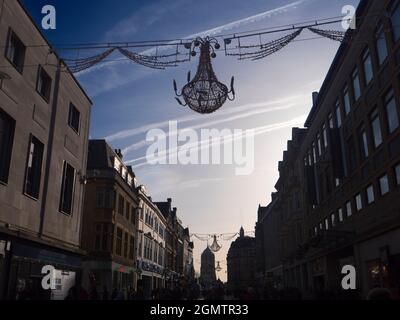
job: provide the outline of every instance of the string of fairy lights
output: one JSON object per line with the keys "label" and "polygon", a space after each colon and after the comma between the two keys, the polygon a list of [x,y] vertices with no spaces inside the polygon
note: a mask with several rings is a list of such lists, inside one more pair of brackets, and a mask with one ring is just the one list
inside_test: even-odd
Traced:
{"label": "string of fairy lights", "polygon": [[[219,81],[213,69],[212,60],[216,58],[218,53],[222,51],[226,57],[233,57],[239,60],[246,60],[255,61],[260,60],[280,51],[296,40],[306,30],[318,36],[307,40],[323,38],[343,43],[352,41],[354,32],[353,28],[336,30],[324,29],[329,25],[347,22],[350,27],[354,19],[365,19],[365,16],[350,19],[344,16],[340,16],[311,21],[307,21],[285,26],[246,31],[231,34],[209,35],[205,33],[185,39],[167,39],[151,41],[141,41],[105,43],[85,43],[68,46],[54,46],[62,53],[61,57],[65,64],[57,64],[58,71],[79,73],[91,68],[98,64],[108,62],[107,58],[109,58],[117,52],[125,59],[144,67],[160,70],[178,66],[185,62],[189,62],[199,54],[197,71],[192,80],[190,71],[187,76],[188,82],[179,92],[175,79],[173,83],[176,101],[182,106],[187,107],[200,114],[209,114],[215,112],[223,106],[226,101],[233,101],[237,95],[234,86],[234,77],[231,78],[230,87]],[[284,35],[271,40],[272,35],[284,32]],[[96,50],[95,54],[91,53],[82,57],[81,53]],[[382,16],[373,13],[369,16]],[[51,47],[48,55],[54,52]]]}
{"label": "string of fairy lights", "polygon": [[[230,241],[234,239],[241,234],[239,232],[235,232],[233,233],[209,234],[204,234],[194,233],[190,234],[190,237],[196,239],[200,241],[207,242],[207,246],[211,251],[215,253],[220,251],[222,248],[218,241]],[[245,231],[244,234],[246,236],[254,236],[256,232],[252,231]],[[211,246],[209,243],[211,239],[212,241]]]}
{"label": "string of fairy lights", "polygon": [[[64,59],[72,73],[77,73],[90,68],[103,61],[113,53],[117,51],[127,59],[135,63],[149,68],[162,70],[171,67],[175,67],[185,62],[189,62],[197,53],[192,45],[198,39],[187,39],[177,42],[172,42],[158,41],[150,43],[145,43],[109,44],[105,49],[100,46],[93,46],[70,48],[65,48],[61,50],[75,50],[79,51],[86,50],[100,49],[105,50],[98,54],[82,58],[71,59],[73,58]],[[326,38],[332,40],[342,42],[351,39],[351,28],[347,31],[329,30],[320,29],[313,27],[320,24],[317,22],[311,26],[292,27],[293,32],[282,37],[266,42],[262,42],[262,36],[268,34],[288,31],[288,29],[260,32],[243,35],[238,35],[228,38],[223,38],[224,47],[221,51],[221,46],[219,43],[214,49],[214,53],[222,51],[228,57],[236,57],[240,60],[258,60],[263,59],[283,49],[297,38],[306,29],[319,36],[318,38]],[[150,47],[157,50],[145,50],[150,53],[145,54],[132,50],[136,48]],[[161,46],[165,50],[173,51],[163,55],[151,52],[157,51]],[[244,39],[251,38],[249,43],[243,44]],[[338,23],[337,19],[328,24]]]}

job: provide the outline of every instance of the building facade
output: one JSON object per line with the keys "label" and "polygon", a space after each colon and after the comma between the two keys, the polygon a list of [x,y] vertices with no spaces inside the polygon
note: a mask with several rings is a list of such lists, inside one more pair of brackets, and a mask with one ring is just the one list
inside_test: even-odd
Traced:
{"label": "building facade", "polygon": [[255,273],[256,268],[255,249],[255,238],[246,236],[242,227],[238,238],[232,242],[227,255],[227,269],[228,279],[227,286],[230,291],[238,293],[242,291],[245,291],[249,288],[256,288]]}
{"label": "building facade", "polygon": [[84,220],[82,238],[82,247],[87,253],[84,265],[85,276],[83,280],[83,287],[92,290],[94,286],[100,295],[114,291],[126,294],[131,288],[135,290],[137,281],[137,254],[136,249],[137,241],[139,197],[136,188],[136,179],[131,167],[124,166],[120,150],[113,151],[105,140],[90,140],[87,170],[87,180],[84,210]]}
{"label": "building facade", "polygon": [[165,267],[166,288],[173,288],[176,286],[182,285],[185,280],[185,275],[187,268],[189,268],[187,264],[190,263],[190,252],[193,253],[193,243],[189,246],[190,240],[189,229],[185,229],[182,225],[182,222],[177,215],[177,208],[172,207],[172,199],[168,198],[166,202],[155,202],[164,217],[166,222]]}
{"label": "building facade", "polygon": [[[82,254],[80,247],[82,223],[82,211],[86,170],[88,138],[91,107],[91,102],[77,81],[57,55],[18,0],[2,0],[0,8],[0,40],[4,49],[0,57],[0,143],[0,298],[17,299],[33,296],[38,299],[63,299],[80,277]],[[43,265],[53,265],[57,271],[57,290],[43,292],[41,287],[42,269]],[[30,46],[33,42],[37,46]]]}
{"label": "building facade", "polygon": [[[353,265],[357,271],[357,290],[351,293],[364,298],[373,287],[384,287],[396,292],[400,281],[400,200],[400,129],[399,124],[400,8],[399,1],[378,1],[362,0],[357,10],[357,30],[350,35],[350,39],[342,43],[319,93],[314,95],[313,106],[305,124],[306,130],[294,145],[290,146],[279,166],[280,176],[276,187],[278,191],[265,213],[261,214],[257,226],[257,235],[265,240],[256,247],[264,253],[264,280],[270,276],[265,265],[269,254],[280,257],[274,263],[283,269],[283,286],[299,288],[305,297],[345,295],[341,288],[342,270],[343,265]],[[268,219],[272,220],[275,215],[280,223],[274,240],[282,242],[282,248],[272,247],[267,242]]]}
{"label": "building facade", "polygon": [[146,297],[149,298],[153,290],[163,288],[165,287],[165,274],[166,222],[165,218],[158,208],[147,194],[144,186],[137,187],[140,201],[140,209],[138,229],[138,253],[137,257],[138,263],[138,267],[140,271],[140,277],[139,284],[142,288]]}

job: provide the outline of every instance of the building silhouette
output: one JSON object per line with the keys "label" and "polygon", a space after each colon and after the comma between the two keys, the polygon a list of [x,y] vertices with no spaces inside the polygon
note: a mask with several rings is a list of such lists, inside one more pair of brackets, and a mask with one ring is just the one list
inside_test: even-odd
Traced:
{"label": "building silhouette", "polygon": [[242,227],[239,236],[236,240],[232,242],[229,250],[227,256],[228,289],[234,292],[243,291],[255,286],[255,271],[256,267],[255,256],[255,238],[246,236]]}
{"label": "building silhouette", "polygon": [[215,260],[215,256],[208,246],[207,247],[203,252],[201,255],[201,262],[200,281],[204,288],[209,289],[215,284],[216,280]]}

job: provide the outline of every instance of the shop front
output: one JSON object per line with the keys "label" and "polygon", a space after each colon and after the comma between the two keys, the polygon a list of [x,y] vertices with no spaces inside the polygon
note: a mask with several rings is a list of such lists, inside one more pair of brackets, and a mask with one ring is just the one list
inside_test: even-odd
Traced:
{"label": "shop front", "polygon": [[139,261],[139,265],[141,269],[141,278],[139,283],[144,292],[144,296],[146,299],[150,299],[152,295],[153,290],[160,289],[165,287],[164,282],[164,269],[158,265],[149,262],[143,261]]}
{"label": "shop front", "polygon": [[[0,240],[0,261],[2,298],[9,300],[64,300],[68,295],[70,289],[80,281],[81,269],[81,256],[77,254],[48,247],[37,244],[27,243],[17,240]],[[42,286],[42,281],[45,274],[41,273],[44,266],[53,266],[55,273],[53,277],[55,282],[55,289],[44,290]]]}
{"label": "shop front", "polygon": [[367,297],[369,291],[375,288],[386,288],[390,290],[394,298],[399,298],[400,282],[400,230],[394,230],[383,235],[358,244],[358,248],[362,277],[362,289],[363,297]]}

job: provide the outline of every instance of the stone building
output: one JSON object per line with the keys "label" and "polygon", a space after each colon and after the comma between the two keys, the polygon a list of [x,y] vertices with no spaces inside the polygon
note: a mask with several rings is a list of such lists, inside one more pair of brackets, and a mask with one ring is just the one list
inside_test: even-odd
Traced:
{"label": "stone building", "polygon": [[207,247],[201,255],[201,261],[200,280],[201,285],[202,283],[203,288],[208,289],[212,288],[215,284],[216,283],[215,256],[208,246]]}
{"label": "stone building", "polygon": [[[400,1],[380,1],[362,0],[357,10],[357,31],[352,33],[349,40],[342,43],[319,93],[314,95],[313,105],[300,138],[295,145],[289,146],[279,167],[280,177],[276,187],[278,191],[265,213],[261,213],[257,226],[257,237],[263,237],[263,245],[258,244],[257,249],[263,251],[265,263],[271,253],[279,258],[274,260],[276,267],[282,266],[284,287],[298,287],[306,297],[345,295],[341,287],[341,270],[344,265],[354,265],[357,271],[357,291],[352,293],[365,297],[370,289],[377,286],[389,288],[396,293],[400,279],[400,203],[399,199],[400,185],[399,69],[400,35]],[[266,242],[270,219],[279,221],[273,240],[282,243],[282,248],[269,246]],[[264,267],[264,278],[268,278],[270,269],[275,266]]]}
{"label": "stone building", "polygon": [[152,198],[147,194],[144,186],[137,187],[140,201],[140,209],[138,229],[138,253],[137,258],[140,271],[140,279],[139,283],[142,287],[144,291],[145,297],[150,297],[152,290],[165,287],[165,248],[166,244],[165,240],[166,236],[166,219],[160,211],[155,203],[153,203]]}
{"label": "stone building", "polygon": [[168,288],[172,288],[180,283],[184,276],[185,265],[184,256],[188,256],[188,252],[185,253],[184,246],[187,239],[185,235],[185,230],[182,225],[182,222],[177,215],[177,208],[172,208],[172,199],[168,198],[166,202],[155,202],[155,203],[163,215],[166,221],[166,225],[165,266],[165,273],[166,285]]}
{"label": "stone building", "polygon": [[[63,299],[72,285],[79,280],[81,268],[82,252],[80,248],[82,224],[82,213],[86,167],[90,115],[92,103],[66,65],[55,52],[20,2],[15,0],[3,0],[0,9],[0,42],[4,49],[0,59],[0,298],[16,299],[23,295],[46,299]],[[56,280],[58,285],[56,290],[43,292],[41,285],[41,270],[44,265],[53,265],[57,271]]]}
{"label": "stone building", "polygon": [[255,238],[246,236],[245,235],[243,228],[241,228],[239,237],[231,243],[227,256],[228,289],[234,292],[246,290],[251,287],[256,288],[255,273],[256,268],[255,249]]}
{"label": "stone building", "polygon": [[105,287],[110,294],[115,289],[121,292],[126,292],[131,288],[136,288],[137,276],[137,254],[136,249],[137,243],[136,239],[137,233],[139,199],[136,188],[136,177],[131,167],[124,165],[120,150],[115,151],[103,140],[90,140],[87,168],[87,181],[85,199],[82,240],[82,247],[88,254],[84,263],[85,276],[82,284],[89,290],[94,284],[101,295]]}

